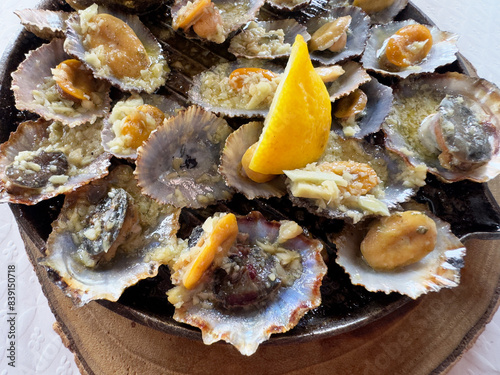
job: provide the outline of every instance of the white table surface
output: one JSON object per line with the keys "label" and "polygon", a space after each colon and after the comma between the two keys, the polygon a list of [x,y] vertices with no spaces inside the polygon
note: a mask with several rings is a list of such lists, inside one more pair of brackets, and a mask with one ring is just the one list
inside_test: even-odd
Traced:
{"label": "white table surface", "polygon": [[[0,203],[0,375],[14,374],[67,375],[79,373],[74,362],[72,353],[63,346],[61,340],[52,329],[52,325],[55,320],[39,285],[35,274],[24,250],[24,246],[20,238],[16,223],[7,205]],[[457,33],[461,36],[458,45],[461,52],[476,68],[479,76],[488,79],[500,87],[500,0],[413,0],[414,4],[421,8],[441,29]],[[497,312],[475,344],[451,370],[450,375],[476,374],[487,375],[500,374],[500,312]],[[8,367],[7,336],[9,327],[7,321],[7,264],[14,264],[16,268],[16,304],[17,320],[16,327],[17,341],[16,368]],[[21,29],[17,18],[12,12],[17,9],[33,7],[39,0],[0,0],[0,52],[2,53]]]}

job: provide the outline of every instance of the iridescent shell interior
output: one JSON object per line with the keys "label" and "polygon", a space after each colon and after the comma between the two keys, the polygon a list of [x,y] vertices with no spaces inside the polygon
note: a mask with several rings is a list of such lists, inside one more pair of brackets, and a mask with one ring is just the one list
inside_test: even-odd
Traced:
{"label": "iridescent shell interior", "polygon": [[[162,206],[141,194],[134,179],[131,167],[123,165],[114,169],[106,178],[91,183],[67,196],[59,217],[53,224],[53,230],[47,242],[46,255],[40,260],[41,264],[51,271],[53,279],[78,307],[96,299],[117,300],[126,288],[137,283],[141,279],[153,277],[157,274],[160,264],[164,264],[176,257],[176,234],[179,227],[178,219],[180,211],[170,206]],[[88,258],[102,252],[109,235],[100,242],[83,241],[92,237],[94,226],[89,222],[101,213],[100,219],[107,220],[102,229],[107,229],[114,220],[118,220],[112,215],[121,209],[133,211],[132,223],[119,235],[124,237],[113,241],[121,241],[113,258],[106,261],[99,259],[95,265]],[[126,194],[128,203],[125,207],[117,206],[100,212],[102,204],[108,197],[112,189],[119,190]],[[125,228],[125,223],[119,223],[120,227]]]}
{"label": "iridescent shell interior", "polygon": [[[488,118],[490,123],[494,128],[494,132],[491,137],[494,145],[498,143],[500,132],[500,91],[496,86],[482,79],[469,77],[458,73],[448,73],[444,74],[434,74],[418,78],[401,81],[399,85],[395,86],[395,100],[394,107],[382,127],[386,135],[386,146],[404,157],[414,165],[422,163],[427,165],[430,172],[435,174],[440,178],[449,182],[467,179],[479,182],[486,182],[500,173],[500,158],[498,148],[493,147],[490,160],[481,166],[461,170],[444,168],[439,161],[438,153],[429,151],[421,140],[420,133],[420,125],[426,117],[437,112],[440,102],[448,95],[457,95],[467,99],[479,106]],[[480,138],[475,141],[479,144]]]}
{"label": "iridescent shell interior", "polygon": [[[276,279],[282,286],[270,293],[256,306],[245,306],[233,311],[224,308],[210,299],[202,296],[211,294],[212,286],[217,269],[211,267],[203,274],[201,284],[192,290],[182,290],[182,285],[169,292],[170,300],[173,293],[180,294],[183,301],[177,305],[174,315],[175,320],[201,328],[204,344],[210,344],[222,340],[229,342],[245,355],[251,355],[256,351],[260,343],[268,339],[272,333],[285,332],[294,327],[306,312],[318,306],[321,301],[319,286],[327,270],[321,254],[322,246],[321,242],[307,237],[303,234],[298,234],[276,245],[286,253],[290,252],[300,258],[301,270],[290,285],[285,285],[283,281]],[[248,215],[237,218],[239,237],[229,252],[238,248],[255,249],[266,252],[261,248],[279,243],[280,229],[286,222],[267,221],[259,212],[253,212]]]}
{"label": "iridescent shell interior", "polygon": [[391,271],[384,272],[375,270],[368,265],[360,253],[360,244],[367,232],[367,226],[347,227],[338,235],[331,238],[338,248],[336,262],[344,268],[349,275],[353,284],[362,285],[367,289],[374,292],[380,291],[386,293],[396,292],[407,295],[414,299],[426,293],[446,288],[456,287],[460,280],[460,269],[464,266],[465,247],[455,235],[451,232],[449,224],[438,218],[420,207],[430,217],[435,221],[437,229],[437,239],[435,247],[428,255],[416,263]]}

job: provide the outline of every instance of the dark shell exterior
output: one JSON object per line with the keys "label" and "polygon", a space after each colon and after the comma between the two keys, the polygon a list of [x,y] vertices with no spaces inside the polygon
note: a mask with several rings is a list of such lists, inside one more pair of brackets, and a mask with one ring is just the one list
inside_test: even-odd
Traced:
{"label": "dark shell exterior", "polygon": [[[368,135],[379,131],[392,106],[393,96],[391,88],[380,83],[373,77],[369,82],[364,84],[359,87],[367,96],[367,104],[364,112],[360,118],[355,120],[360,129],[353,135],[353,138],[360,139]],[[345,137],[342,126],[338,118],[332,115],[332,129],[340,136]]]}
{"label": "dark shell exterior", "polygon": [[[321,301],[320,287],[327,268],[323,260],[321,253],[323,246],[320,241],[305,236],[301,234],[281,244],[284,248],[298,252],[302,259],[302,275],[289,287],[281,287],[273,299],[263,309],[243,311],[237,314],[227,312],[221,309],[213,308],[204,308],[202,304],[184,303],[180,308],[176,308],[174,315],[175,320],[195,326],[202,330],[202,337],[205,344],[211,344],[222,339],[234,345],[243,355],[252,355],[257,349],[260,343],[269,339],[271,334],[288,331],[296,325],[306,312],[320,305]],[[273,243],[277,240],[282,222],[266,221],[261,213],[253,211],[249,215],[237,218],[239,232],[248,234],[250,243],[258,245],[257,241]]]}
{"label": "dark shell exterior", "polygon": [[330,96],[330,100],[333,102],[342,97],[348,95],[354,91],[360,86],[370,81],[372,78],[360,64],[354,61],[349,61],[341,65],[344,71],[342,75],[330,84],[326,84]]}
{"label": "dark shell exterior", "polygon": [[[147,104],[155,106],[163,112],[167,118],[174,115],[183,107],[176,102],[162,95],[148,94],[142,93],[140,96],[144,104]],[[109,115],[104,121],[104,126],[101,135],[103,148],[108,152],[117,157],[122,158],[135,160],[137,157],[137,152],[125,153],[116,152],[108,145],[116,136],[112,128],[113,124],[109,120]],[[133,94],[125,100],[128,100],[139,97],[140,94]]]}
{"label": "dark shell exterior", "polygon": [[50,126],[54,123],[51,121],[40,120],[21,123],[15,132],[11,133],[9,140],[0,146],[0,202],[20,203],[30,205],[34,204],[61,194],[70,192],[108,174],[108,167],[110,163],[111,155],[105,152],[100,145],[94,149],[89,149],[87,153],[80,156],[93,160],[84,166],[77,166],[72,163],[70,153],[76,149],[75,145],[63,144],[68,138],[83,139],[94,139],[100,132],[103,125],[100,121],[93,125],[82,125],[76,128],[67,128],[60,124],[63,142],[55,147],[55,151],[59,151],[65,154],[70,167],[74,166],[77,170],[62,184],[54,185],[50,183],[43,187],[34,189],[18,187],[11,182],[6,175],[7,169],[14,161],[20,152],[27,151],[36,151],[50,145],[48,140],[51,135]]}
{"label": "dark shell exterior", "polygon": [[[283,19],[285,20],[263,21],[255,22],[258,26],[263,28],[267,32],[281,29],[284,33],[284,43],[292,46],[297,35],[302,35],[306,42],[310,39],[311,35],[307,32],[306,27],[300,24],[293,19]],[[249,51],[238,47],[235,41],[241,38],[242,34],[248,33],[247,29],[248,24],[239,34],[232,38],[228,51],[235,55],[235,56],[250,59],[272,59],[285,57],[290,55],[291,49],[289,53],[275,54],[253,54]]]}
{"label": "dark shell exterior", "polygon": [[[490,161],[483,165],[472,170],[458,171],[446,169],[442,167],[436,155],[430,157],[427,152],[422,152],[419,140],[411,140],[407,137],[402,135],[397,125],[399,121],[394,111],[402,110],[401,101],[407,98],[416,98],[433,93],[441,100],[447,95],[460,95],[471,100],[481,106],[485,113],[490,116],[490,121],[496,130],[495,138],[500,139],[500,89],[493,84],[483,79],[471,77],[453,72],[442,74],[432,74],[404,80],[394,87],[394,103],[393,110],[384,123],[383,130],[386,136],[386,147],[398,153],[414,165],[425,163],[431,172],[447,183],[466,179],[478,182],[486,182],[500,174],[500,152],[498,148]],[[429,111],[418,116],[403,112],[405,119],[405,128],[417,131],[423,119],[438,110],[430,107]]]}
{"label": "dark shell exterior", "polygon": [[225,120],[196,106],[192,106],[164,122],[163,126],[159,127],[138,150],[137,165],[135,172],[143,193],[165,204],[170,204],[179,208],[186,207],[198,208],[205,207],[220,200],[229,199],[232,195],[231,189],[227,187],[217,169],[221,153],[227,137],[232,131]]}
{"label": "dark shell exterior", "polygon": [[167,64],[160,44],[149,30],[140,20],[138,16],[109,10],[103,7],[98,7],[98,13],[107,13],[120,19],[130,26],[144,46],[147,51],[152,65],[159,65],[163,68],[157,81],[139,83],[141,82],[128,81],[118,78],[111,74],[105,72],[85,59],[86,50],[83,44],[83,35],[80,35],[80,17],[77,13],[73,15],[67,20],[66,39],[64,46],[65,51],[70,55],[74,56],[87,65],[93,72],[96,77],[108,80],[113,85],[117,86],[124,91],[135,92],[139,92],[144,91],[148,93],[152,93],[164,84],[170,70]]}
{"label": "dark shell exterior", "polygon": [[[54,110],[44,102],[36,102],[32,92],[35,90],[41,91],[40,86],[44,84],[45,79],[52,77],[51,69],[55,68],[60,62],[72,58],[64,52],[63,45],[64,39],[53,39],[49,44],[45,44],[33,51],[27,56],[26,60],[21,63],[16,71],[12,73],[12,88],[16,102],[16,108],[33,112],[48,120],[55,120],[72,127],[89,122],[94,123],[98,118],[106,116],[109,111],[111,99],[109,95],[110,85],[105,81],[101,80],[97,80],[97,89],[96,93],[102,102],[97,105],[92,109],[84,109],[81,104],[61,98],[56,104],[66,109],[58,112]],[[70,110],[74,113],[71,116],[65,113]]]}
{"label": "dark shell exterior", "polygon": [[319,51],[313,51],[309,53],[312,60],[318,62],[323,65],[331,65],[345,60],[350,58],[354,58],[363,54],[368,37],[370,25],[370,19],[367,14],[357,7],[348,6],[346,7],[334,7],[307,21],[306,26],[308,33],[312,35],[317,30],[326,23],[338,18],[350,15],[352,20],[347,33],[347,39],[346,46],[341,52]]}
{"label": "dark shell exterior", "polygon": [[21,23],[26,29],[42,39],[63,38],[65,34],[64,32],[66,27],[65,22],[71,13],[60,11],[53,11],[41,9],[24,9],[13,12],[19,17]]}
{"label": "dark shell exterior", "polygon": [[280,197],[286,194],[286,189],[283,176],[276,176],[276,178],[266,183],[257,183],[242,174],[241,159],[248,148],[256,142],[257,142],[262,131],[263,126],[263,122],[251,122],[242,126],[231,134],[227,139],[220,162],[219,171],[228,185],[244,195],[249,199],[261,198]]}
{"label": "dark shell exterior", "polygon": [[[80,306],[97,299],[106,299],[112,301],[116,301],[127,287],[135,284],[140,280],[156,276],[161,262],[154,259],[154,253],[162,246],[175,246],[177,229],[179,229],[179,218],[180,210],[165,206],[158,210],[150,210],[148,221],[155,223],[148,228],[140,219],[133,234],[129,233],[127,241],[128,250],[122,251],[119,247],[114,258],[104,266],[86,267],[77,258],[78,245],[73,236],[74,231],[68,223],[74,215],[74,212],[91,204],[95,205],[108,195],[108,191],[112,188],[122,188],[133,197],[137,197],[140,193],[139,187],[135,186],[132,168],[128,166],[122,165],[116,168],[105,178],[91,183],[74,192],[67,195],[62,209],[57,220],[53,224],[53,230],[47,241],[47,248],[45,256],[39,259],[39,263],[51,271],[52,277],[57,285],[72,299],[75,305]],[[134,203],[129,203],[134,207]]]}
{"label": "dark shell exterior", "polygon": [[456,43],[458,39],[458,35],[444,31],[440,31],[436,26],[425,26],[430,30],[433,40],[433,45],[428,55],[422,62],[417,65],[390,70],[380,64],[380,60],[378,56],[385,40],[390,37],[400,29],[408,25],[417,23],[413,20],[406,20],[404,21],[394,22],[384,25],[379,25],[372,28],[368,40],[365,51],[361,59],[362,64],[367,70],[376,72],[383,75],[390,75],[405,78],[411,75],[433,72],[439,67],[449,64],[455,61],[458,50]]}
{"label": "dark shell exterior", "polygon": [[457,237],[451,232],[449,224],[435,216],[427,210],[420,209],[433,219],[437,228],[437,242],[434,250],[418,262],[400,269],[388,272],[374,271],[364,260],[360,251],[360,245],[368,230],[368,225],[364,224],[357,226],[346,225],[342,232],[331,239],[337,248],[337,255],[336,262],[346,270],[353,284],[363,286],[368,290],[374,292],[383,292],[387,294],[395,292],[407,295],[414,299],[429,292],[436,292],[443,288],[450,288],[458,286],[460,279],[460,270],[464,265],[464,257],[467,250]]}

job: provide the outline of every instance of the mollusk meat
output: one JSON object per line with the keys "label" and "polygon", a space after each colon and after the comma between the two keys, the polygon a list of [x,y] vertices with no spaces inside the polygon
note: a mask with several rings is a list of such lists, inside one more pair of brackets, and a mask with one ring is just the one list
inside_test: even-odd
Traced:
{"label": "mollusk meat", "polygon": [[[110,86],[106,81],[95,79],[89,70],[82,65],[78,63],[71,67],[61,68],[63,64],[73,60],[63,51],[63,39],[53,39],[49,44],[45,44],[30,53],[13,74],[12,89],[14,93],[16,104],[16,108],[33,112],[48,120],[55,120],[72,127],[88,122],[93,123],[99,118],[104,116],[109,112],[110,102],[109,92]],[[85,91],[77,99],[69,94],[79,84],[85,84]],[[60,80],[67,85],[71,85],[69,90],[63,88]]]}
{"label": "mollusk meat", "polygon": [[266,221],[260,212],[253,212],[246,216],[237,217],[237,233],[231,232],[232,237],[230,243],[224,246],[224,251],[216,252],[205,271],[199,275],[198,283],[189,289],[185,286],[185,274],[191,274],[200,254],[205,254],[207,238],[212,238],[218,223],[231,214],[219,214],[207,220],[200,231],[195,231],[190,242],[191,247],[181,254],[173,269],[172,279],[175,287],[168,292],[169,299],[176,308],[173,319],[201,328],[204,343],[209,344],[221,340],[231,343],[244,355],[252,355],[257,349],[259,344],[269,338],[272,333],[284,332],[294,327],[307,311],[318,306],[321,301],[320,288],[326,269],[321,253],[323,247],[320,241],[306,237],[296,223],[288,221],[274,222]]}
{"label": "mollusk meat", "polygon": [[307,30],[312,36],[309,42],[309,46],[316,40],[315,33],[319,39],[321,36],[317,34],[318,30],[327,24],[342,17],[350,17],[351,19],[349,27],[347,31],[346,37],[345,47],[341,49],[337,52],[333,52],[329,50],[310,50],[310,56],[313,61],[317,61],[323,65],[331,65],[352,58],[359,56],[363,53],[368,36],[368,32],[370,25],[369,16],[359,8],[349,6],[347,7],[339,7],[327,8],[328,10],[322,13],[317,17],[312,18],[307,21],[306,26]]}
{"label": "mollusk meat", "polygon": [[[351,110],[354,104],[350,97],[344,97],[333,103],[334,112],[332,124],[332,128],[338,134],[343,137],[352,137],[360,139],[379,130],[390,110],[392,106],[393,97],[391,88],[380,83],[373,77],[370,81],[360,86],[359,90],[366,96],[366,104],[358,110]],[[349,104],[341,103],[345,99]],[[351,107],[348,109],[344,111],[345,107]]]}
{"label": "mollusk meat", "polygon": [[156,127],[162,125],[165,118],[175,115],[177,110],[183,108],[178,103],[164,96],[149,94],[133,94],[126,99],[119,101],[115,104],[108,118],[104,120],[104,126],[102,134],[102,142],[104,149],[119,158],[137,159],[137,149]]}
{"label": "mollusk meat", "polygon": [[[191,101],[209,111],[229,117],[265,117],[280,81],[280,75],[283,71],[282,67],[266,61],[239,59],[235,62],[219,64],[193,77],[193,84],[189,91],[188,96]],[[240,72],[236,78],[234,72]]]}
{"label": "mollusk meat", "polygon": [[404,159],[395,154],[380,147],[352,139],[343,140],[332,132],[326,151],[317,163],[312,163],[302,169],[284,171],[288,178],[287,185],[292,203],[300,207],[304,207],[313,214],[334,218],[339,218],[355,223],[370,216],[389,216],[389,209],[396,209],[399,204],[408,200],[414,195],[419,187],[425,185],[425,180],[427,169],[423,164],[416,167],[408,166]]}
{"label": "mollusk meat", "polygon": [[68,195],[58,218],[53,224],[53,230],[48,239],[45,257],[38,262],[46,267],[57,285],[70,297],[76,305],[81,306],[95,299],[117,300],[126,288],[145,278],[153,277],[157,274],[160,264],[168,263],[178,256],[178,247],[176,233],[179,227],[178,221],[180,210],[166,205],[160,205],[141,194],[134,179],[131,167],[123,165],[117,167],[104,179],[95,181]]}
{"label": "mollusk meat", "polygon": [[466,179],[479,182],[486,182],[500,173],[499,155],[500,125],[500,91],[496,86],[482,79],[473,78],[457,73],[428,75],[418,78],[401,81],[395,88],[395,98],[394,105],[383,126],[386,137],[386,147],[400,154],[413,164],[425,163],[431,173],[435,174],[444,181],[451,182]]}
{"label": "mollusk meat", "polygon": [[255,18],[260,9],[266,0],[238,0],[234,1],[228,0],[196,0],[192,1],[188,0],[176,0],[171,9],[172,19],[172,25],[174,30],[183,29],[188,37],[200,38],[220,44],[224,42],[231,33]]}
{"label": "mollusk meat", "polygon": [[41,120],[35,122],[31,121],[21,123],[15,132],[11,134],[9,141],[0,146],[0,201],[32,205],[44,200],[61,194],[70,192],[91,181],[107,175],[111,156],[102,149],[99,139],[102,128],[102,121],[97,121],[94,125],[87,124],[72,128],[67,127],[57,122]]}
{"label": "mollusk meat", "polygon": [[196,106],[192,106],[166,121],[164,125],[156,129],[144,144],[139,148],[135,173],[143,193],[165,204],[171,204],[177,207],[187,207],[198,208],[205,207],[217,201],[229,199],[232,195],[231,189],[226,186],[222,177],[217,170],[221,153],[226,139],[232,130],[225,120]]}
{"label": "mollusk meat", "polygon": [[[458,39],[458,35],[445,31],[441,31],[437,28],[433,26],[425,26],[430,32],[432,39],[424,43],[432,43],[432,46],[424,59],[420,62],[416,64],[404,67],[397,66],[392,64],[385,59],[386,47],[389,39],[397,32],[403,28],[412,25],[418,25],[416,21],[412,20],[406,20],[372,27],[367,43],[365,51],[361,59],[362,63],[366,70],[374,71],[383,75],[393,75],[401,78],[405,78],[411,75],[425,73],[433,72],[439,67],[451,63],[456,60],[456,54],[458,50],[456,43]],[[405,47],[408,50],[423,48],[420,42],[411,43],[411,39],[409,39],[409,45]]]}
{"label": "mollusk meat", "polygon": [[111,12],[95,4],[68,18],[66,39],[64,46],[67,53],[76,57],[91,69],[96,77],[105,79],[125,91],[144,91],[150,94],[164,84],[169,70],[160,45],[153,35],[142,23],[136,15],[128,15],[117,12]]}
{"label": "mollusk meat", "polygon": [[[369,225],[352,226],[347,225],[342,232],[330,239],[337,245],[337,255],[336,262],[346,270],[350,277],[353,284],[364,286],[367,290],[375,292],[381,291],[387,294],[396,292],[407,295],[414,299],[430,291],[437,291],[443,288],[449,288],[457,286],[460,280],[460,270],[464,264],[465,248],[456,236],[451,232],[449,224],[433,215],[424,208],[412,204],[410,208],[423,212],[435,222],[437,233],[434,249],[422,259],[414,263],[389,271],[376,270],[369,266],[362,256],[360,250],[360,245],[368,231]],[[384,253],[386,244],[380,243],[380,254]],[[400,228],[402,232],[406,228]]]}

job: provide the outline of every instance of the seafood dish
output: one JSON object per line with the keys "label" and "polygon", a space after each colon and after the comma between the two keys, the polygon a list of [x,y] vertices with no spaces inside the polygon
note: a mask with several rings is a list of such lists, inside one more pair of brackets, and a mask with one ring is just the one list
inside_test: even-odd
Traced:
{"label": "seafood dish", "polygon": [[[500,89],[486,80],[469,76],[457,58],[456,35],[429,24],[421,17],[407,18],[407,1],[269,0],[183,0],[144,2],[69,0],[50,9],[25,9],[16,12],[25,28],[25,49],[9,72],[12,109],[5,114],[0,149],[0,201],[14,204],[28,218],[35,212],[49,212],[49,221],[39,224],[38,233],[47,245],[37,263],[78,307],[95,300],[112,310],[119,303],[181,330],[196,332],[206,345],[223,340],[248,357],[273,335],[290,331],[290,337],[361,314],[372,307],[374,320],[425,294],[459,286],[466,250],[462,240],[471,230],[452,217],[461,215],[483,231],[481,216],[485,211],[500,224],[500,210],[489,201],[485,183],[500,174]],[[483,204],[481,213],[458,200],[461,192],[475,194]]]}

